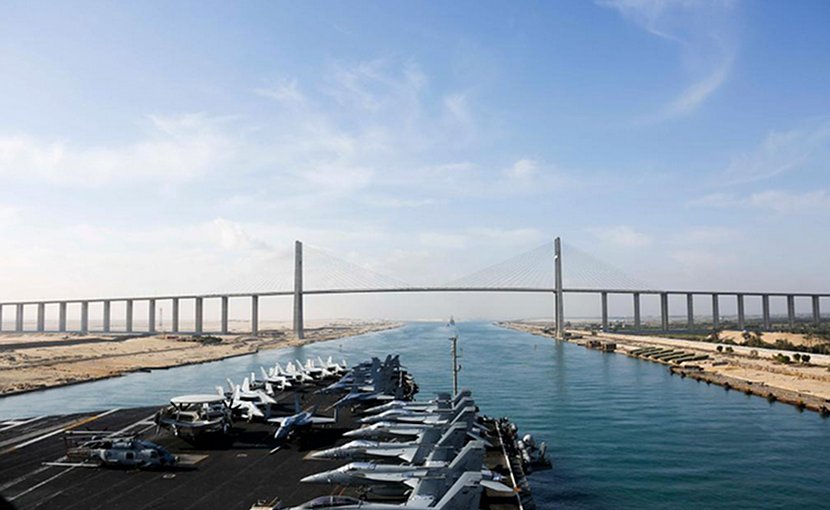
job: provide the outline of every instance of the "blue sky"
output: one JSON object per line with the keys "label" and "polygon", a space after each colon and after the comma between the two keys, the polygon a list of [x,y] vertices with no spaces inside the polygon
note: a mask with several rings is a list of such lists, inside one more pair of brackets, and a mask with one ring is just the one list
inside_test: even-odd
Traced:
{"label": "blue sky", "polygon": [[611,0],[559,2],[269,2],[3,3],[0,8],[0,293],[6,299],[194,289],[236,269],[290,250],[297,238],[374,269],[412,282],[427,273],[450,279],[557,237],[660,287],[827,291],[830,214],[830,4],[822,1],[782,2]]}

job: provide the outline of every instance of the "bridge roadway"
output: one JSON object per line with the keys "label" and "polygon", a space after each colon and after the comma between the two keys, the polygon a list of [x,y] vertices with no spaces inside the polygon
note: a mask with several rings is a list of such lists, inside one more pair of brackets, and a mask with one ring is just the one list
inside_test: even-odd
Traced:
{"label": "bridge roadway", "polygon": [[[221,299],[221,326],[218,334],[228,334],[228,301],[232,298],[246,298],[251,300],[251,334],[258,334],[259,312],[259,299],[263,297],[294,296],[295,302],[307,295],[329,295],[403,293],[467,292],[478,293],[538,293],[557,294],[557,289],[540,287],[513,287],[425,286],[419,287],[378,288],[300,289],[292,291],[270,291],[251,293],[217,293],[78,299],[0,302],[0,331],[5,331],[2,325],[3,307],[12,307],[16,308],[14,332],[24,332],[24,306],[38,306],[36,332],[47,332],[45,325],[45,306],[57,304],[60,310],[57,332],[67,332],[67,304],[82,304],[79,333],[92,331],[89,327],[89,303],[103,303],[103,329],[94,332],[110,333],[111,314],[110,307],[113,302],[126,302],[126,333],[133,333],[133,305],[136,301],[149,303],[147,333],[156,332],[155,307],[159,301],[169,301],[173,303],[172,332],[182,332],[179,327],[179,304],[182,299],[195,301],[194,330],[186,333],[203,334],[203,303],[205,299]],[[608,295],[632,295],[633,301],[634,331],[640,328],[640,296],[645,295],[660,295],[661,326],[664,331],[669,331],[669,295],[686,295],[687,329],[694,329],[694,296],[711,296],[712,326],[717,327],[721,319],[719,311],[720,297],[733,295],[737,301],[737,320],[739,329],[743,329],[746,323],[744,302],[746,297],[760,297],[762,301],[763,325],[765,329],[771,329],[770,298],[781,297],[786,299],[788,323],[792,328],[796,321],[796,298],[810,298],[812,320],[816,325],[822,321],[820,299],[830,297],[828,293],[736,291],[724,291],[594,288],[561,288],[562,294],[599,294],[601,298],[601,314],[603,326],[608,326]],[[294,328],[300,337],[303,331],[302,306],[298,313],[295,305]]]}

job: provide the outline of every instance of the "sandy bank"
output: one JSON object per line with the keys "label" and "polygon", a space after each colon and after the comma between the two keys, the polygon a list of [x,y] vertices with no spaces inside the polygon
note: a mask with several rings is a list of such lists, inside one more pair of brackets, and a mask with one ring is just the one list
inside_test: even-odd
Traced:
{"label": "sandy bank", "polygon": [[[593,336],[583,331],[573,331],[574,334],[586,334],[583,338],[568,340],[584,346],[588,339],[605,339],[617,344],[617,352],[630,355],[632,351],[646,347],[670,348],[708,356],[707,360],[676,364],[667,362],[674,373],[725,386],[773,400],[777,400],[825,413],[830,413],[830,355],[811,354],[810,364],[782,363],[775,360],[777,354],[793,356],[793,351],[734,346],[732,353],[719,352],[715,343],[659,337],[603,333]],[[543,336],[552,336],[544,332],[546,324],[518,322],[500,323],[504,327]]]}
{"label": "sandy bank", "polygon": [[212,341],[200,341],[189,335],[169,335],[140,336],[108,335],[18,334],[0,336],[0,396],[112,377],[135,371],[172,367],[218,360],[253,353],[260,350],[290,347],[400,327],[400,323],[381,321],[344,321],[311,321],[307,323],[305,338],[300,340],[291,333],[290,324],[283,322],[270,322],[262,324],[260,335],[235,334],[218,336]]}

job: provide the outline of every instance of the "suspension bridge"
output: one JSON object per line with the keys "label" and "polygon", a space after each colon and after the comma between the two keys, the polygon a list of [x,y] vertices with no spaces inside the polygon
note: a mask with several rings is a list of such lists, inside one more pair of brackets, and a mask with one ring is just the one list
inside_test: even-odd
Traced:
{"label": "suspension bridge", "polygon": [[[736,326],[743,330],[747,323],[745,299],[755,297],[761,300],[761,328],[769,330],[772,325],[770,298],[786,299],[786,322],[793,328],[797,318],[796,299],[810,299],[810,321],[817,324],[822,321],[821,304],[830,294],[732,291],[671,290],[657,288],[638,280],[574,247],[564,249],[560,238],[548,243],[462,277],[441,283],[414,285],[345,260],[324,250],[304,247],[302,242],[296,240],[291,265],[269,263],[253,268],[207,291],[195,293],[151,296],[134,296],[76,299],[12,301],[0,303],[0,332],[157,333],[157,307],[163,303],[171,304],[170,332],[196,334],[229,334],[229,300],[248,299],[250,306],[250,334],[257,335],[260,329],[260,299],[277,296],[293,296],[293,332],[299,339],[304,337],[304,296],[320,295],[402,293],[463,293],[467,292],[532,293],[552,295],[554,299],[553,313],[557,337],[563,336],[565,325],[564,303],[566,294],[594,294],[600,296],[600,325],[607,329],[609,325],[609,295],[629,295],[633,320],[628,331],[637,332],[643,328],[641,302],[642,296],[653,295],[659,298],[659,331],[669,331],[672,326],[669,305],[671,296],[685,296],[685,319],[682,329],[695,330],[695,297],[705,296],[711,300],[711,327],[718,328],[721,321],[720,304],[725,297],[734,297],[736,306]],[[206,331],[204,307],[207,300],[218,301],[220,306],[219,330]],[[180,310],[182,302],[193,302],[192,330],[183,331]],[[134,312],[137,303],[146,303],[147,313],[145,328],[138,330]],[[114,330],[113,306],[116,302],[123,305],[123,329]],[[57,307],[57,327],[46,328],[46,307]],[[100,305],[100,317],[95,328],[90,327],[90,304]],[[73,322],[79,326],[68,329],[69,304],[79,309]],[[9,309],[14,317],[13,328],[4,328],[3,313]],[[27,321],[27,315],[33,312],[34,320]]]}

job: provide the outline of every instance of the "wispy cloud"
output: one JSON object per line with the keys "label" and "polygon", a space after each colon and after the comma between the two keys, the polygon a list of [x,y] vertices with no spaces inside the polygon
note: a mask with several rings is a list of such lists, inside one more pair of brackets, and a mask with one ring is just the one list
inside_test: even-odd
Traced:
{"label": "wispy cloud", "polygon": [[787,131],[771,131],[755,149],[734,157],[724,171],[715,177],[718,184],[731,185],[748,183],[768,179],[783,173],[796,170],[811,162],[818,156],[827,156],[830,152],[830,121],[811,128],[794,129]]}
{"label": "wispy cloud", "polygon": [[587,230],[603,242],[619,247],[626,248],[638,248],[650,245],[653,241],[652,237],[627,225],[615,225],[617,226],[599,227],[594,227]]}
{"label": "wispy cloud", "polygon": [[812,213],[826,211],[830,211],[830,193],[825,189],[802,192],[797,192],[786,190],[772,189],[741,196],[733,193],[714,193],[688,202],[690,206],[717,208],[753,208],[770,210],[780,214],[799,213]]}
{"label": "wispy cloud", "polygon": [[118,146],[85,146],[65,140],[46,140],[24,135],[0,136],[0,177],[24,180],[42,180],[54,185],[76,187],[99,187],[117,183],[147,181],[165,184],[173,184],[190,180],[222,167],[243,151],[240,142],[223,129],[226,118],[213,118],[200,113],[196,114],[161,116],[157,115],[148,116],[150,131],[146,139]]}
{"label": "wispy cloud", "polygon": [[597,0],[599,5],[616,10],[624,17],[649,33],[677,45],[681,51],[683,65],[691,83],[685,86],[676,97],[655,112],[640,119],[639,123],[653,123],[687,115],[695,111],[728,80],[737,52],[734,24],[731,19],[735,0]]}

